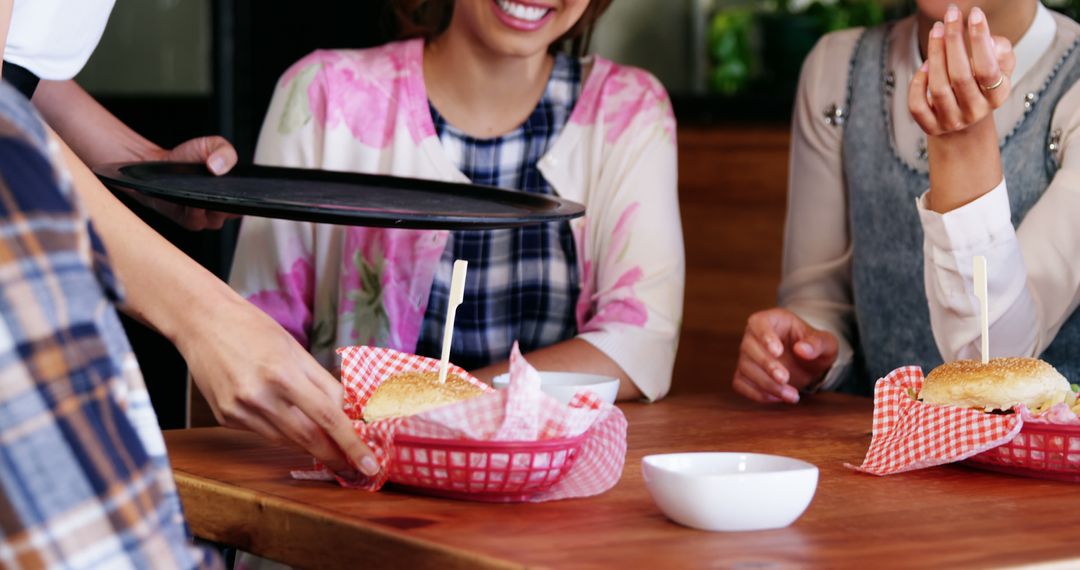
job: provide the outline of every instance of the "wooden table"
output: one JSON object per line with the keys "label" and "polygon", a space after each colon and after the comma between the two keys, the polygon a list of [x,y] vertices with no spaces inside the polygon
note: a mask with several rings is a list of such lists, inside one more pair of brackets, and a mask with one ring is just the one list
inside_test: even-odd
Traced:
{"label": "wooden table", "polygon": [[[859,462],[869,442],[871,406],[867,400],[829,394],[807,398],[798,407],[761,407],[723,396],[677,396],[654,405],[632,404],[623,406],[630,423],[629,450],[624,475],[616,488],[596,498],[539,504],[493,505],[426,498],[386,491],[376,494],[342,489],[328,483],[292,481],[288,469],[309,465],[302,453],[265,443],[252,434],[218,428],[166,432],[166,440],[189,523],[196,535],[303,567],[494,568],[510,567],[651,568],[730,567],[746,568],[923,566],[980,567],[1045,562],[1080,564],[1080,485],[1028,479],[947,466],[883,478],[853,473],[842,462]],[[711,533],[684,528],[667,520],[652,503],[640,475],[641,458],[646,454],[690,450],[734,450],[782,454],[810,461],[822,470],[817,494],[805,515],[786,529],[745,533]]]}

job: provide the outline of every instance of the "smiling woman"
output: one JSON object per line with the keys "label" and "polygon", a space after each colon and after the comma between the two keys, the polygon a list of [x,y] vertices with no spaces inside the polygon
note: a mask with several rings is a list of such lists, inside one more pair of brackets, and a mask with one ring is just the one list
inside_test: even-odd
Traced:
{"label": "smiling woman", "polygon": [[318,51],[300,60],[281,77],[255,153],[260,164],[385,174],[492,185],[523,192],[554,195],[586,204],[585,219],[506,230],[416,231],[341,227],[256,219],[244,221],[233,271],[233,284],[243,294],[274,316],[329,369],[338,369],[335,347],[360,344],[387,347],[409,353],[439,356],[452,265],[456,259],[468,260],[470,269],[451,350],[451,360],[486,381],[507,370],[507,358],[516,340],[537,369],[597,374],[621,379],[620,398],[660,399],[668,392],[682,312],[684,255],[676,189],[675,126],[666,92],[651,74],[597,57],[581,58],[565,52],[580,47],[611,0],[399,0],[393,3],[406,39],[374,49]]}
{"label": "smiling woman", "polygon": [[1080,124],[1080,25],[1033,0],[917,0],[915,14],[889,25],[830,33],[821,39],[804,63],[793,121],[791,163],[783,274],[778,306],[749,317],[733,379],[735,390],[757,401],[798,403],[800,390],[837,389],[871,395],[877,380],[899,366],[919,365],[928,371],[946,361],[982,357],[979,304],[971,285],[974,255],[985,255],[989,268],[989,356],[1040,357],[1069,378],[1079,378],[1080,286],[1076,190],[1080,167],[1073,150]]}

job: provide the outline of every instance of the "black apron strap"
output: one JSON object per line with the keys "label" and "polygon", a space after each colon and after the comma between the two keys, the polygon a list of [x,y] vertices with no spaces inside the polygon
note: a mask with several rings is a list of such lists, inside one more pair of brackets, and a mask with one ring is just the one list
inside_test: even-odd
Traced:
{"label": "black apron strap", "polygon": [[31,99],[39,83],[39,78],[34,74],[25,68],[4,60],[2,70],[2,78],[21,92],[27,99]]}

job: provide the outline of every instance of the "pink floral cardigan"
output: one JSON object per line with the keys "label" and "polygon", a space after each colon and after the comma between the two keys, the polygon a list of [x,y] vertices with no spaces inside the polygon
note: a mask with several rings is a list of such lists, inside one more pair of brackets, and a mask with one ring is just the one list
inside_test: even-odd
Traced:
{"label": "pink floral cardigan", "polygon": [[[595,57],[568,124],[540,163],[541,172],[559,196],[586,204],[587,217],[571,222],[580,263],[581,295],[576,308],[579,335],[618,363],[650,401],[661,398],[669,390],[681,321],[684,280],[684,254],[677,195],[675,124],[667,95],[654,76]],[[248,217],[243,223],[230,282],[237,290],[276,319],[328,369],[338,370],[334,348],[359,343],[414,352],[437,264],[446,242],[447,232],[347,227]],[[255,162],[259,164],[387,174],[467,182],[445,155],[434,130],[422,75],[423,42],[412,40],[364,50],[316,51],[293,65],[278,83],[259,139]]]}

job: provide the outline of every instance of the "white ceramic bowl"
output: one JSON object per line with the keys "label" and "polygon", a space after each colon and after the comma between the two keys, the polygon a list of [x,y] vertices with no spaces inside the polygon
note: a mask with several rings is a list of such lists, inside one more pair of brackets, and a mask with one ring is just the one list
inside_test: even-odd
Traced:
{"label": "white ceramic bowl", "polygon": [[[587,388],[595,393],[604,401],[610,404],[615,402],[619,387],[619,379],[600,375],[568,372],[554,372],[543,371],[539,372],[541,379],[541,390],[564,403],[568,403],[577,391],[582,388]],[[498,390],[507,387],[509,380],[509,374],[503,374],[493,378],[493,384]]]}
{"label": "white ceramic bowl", "polygon": [[747,531],[786,527],[796,520],[807,508],[815,492],[818,479],[818,467],[804,461],[780,456],[749,453],[717,453],[678,453],[645,456],[642,463],[643,476],[650,493],[662,512],[678,523],[695,528],[713,531]]}

